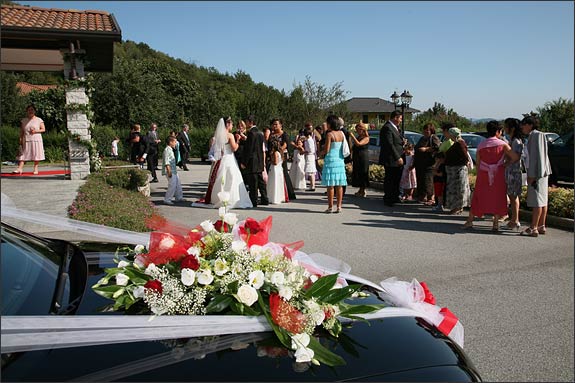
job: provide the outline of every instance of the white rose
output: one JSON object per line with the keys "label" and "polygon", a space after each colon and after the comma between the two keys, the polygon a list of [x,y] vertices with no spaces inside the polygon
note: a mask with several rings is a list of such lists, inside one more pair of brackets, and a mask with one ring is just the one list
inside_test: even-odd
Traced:
{"label": "white rose", "polygon": [[287,301],[288,301],[292,298],[293,294],[293,290],[289,287],[285,285],[281,285],[280,287],[279,285],[278,293],[280,296],[282,298]]}
{"label": "white rose", "polygon": [[296,362],[300,363],[305,362],[311,362],[313,358],[314,354],[314,352],[311,348],[301,347],[303,348],[298,348],[295,353]]}
{"label": "white rose", "polygon": [[150,263],[145,270],[144,273],[147,275],[153,276],[154,273],[157,272],[157,268],[154,263]]}
{"label": "white rose", "polygon": [[186,286],[190,286],[194,283],[195,279],[195,271],[191,269],[187,268],[185,268],[181,270],[181,282]]}
{"label": "white rose", "polygon": [[217,195],[218,199],[224,203],[226,203],[228,202],[230,198],[230,194],[229,192],[221,191],[217,193]]}
{"label": "white rose", "polygon": [[325,313],[324,311],[320,309],[321,310],[314,311],[311,313],[311,317],[314,322],[317,326],[321,325],[324,320],[325,320]]}
{"label": "white rose", "polygon": [[134,249],[134,251],[138,254],[142,253],[145,249],[146,248],[142,245],[137,245]]}
{"label": "white rose", "polygon": [[166,234],[160,241],[158,245],[158,249],[161,251],[170,249],[175,245],[175,241],[171,234]]}
{"label": "white rose", "polygon": [[188,255],[192,255],[199,259],[199,258],[201,251],[198,247],[192,246],[193,247],[189,247],[187,250]]}
{"label": "white rose", "polygon": [[237,223],[238,219],[236,214],[234,213],[226,213],[223,217],[223,221],[229,225],[233,226]]}
{"label": "white rose", "polygon": [[295,350],[299,348],[306,347],[309,345],[310,341],[310,336],[306,333],[301,333],[299,334],[291,335],[292,340],[292,344],[291,346],[293,350]]}
{"label": "white rose", "polygon": [[228,272],[229,268],[225,259],[219,258],[215,260],[214,267],[214,271],[217,276],[222,276]]}
{"label": "white rose", "polygon": [[122,261],[119,262],[118,265],[119,268],[124,268],[130,265],[130,263],[122,260]]}
{"label": "white rose", "polygon": [[145,290],[143,286],[138,286],[133,290],[133,294],[135,298],[141,298],[144,296],[144,292]]}
{"label": "white rose", "polygon": [[200,225],[205,232],[210,232],[214,230],[215,230],[214,225],[208,220],[204,221],[200,224]]}
{"label": "white rose", "polygon": [[285,277],[283,273],[279,271],[277,271],[273,273],[270,278],[271,283],[277,286],[278,286],[282,285],[285,281]]}
{"label": "white rose", "polygon": [[257,289],[261,288],[264,282],[265,277],[263,272],[260,270],[255,270],[250,273],[248,278],[251,285],[256,289]]}
{"label": "white rose", "polygon": [[218,209],[218,215],[221,217],[225,216],[226,212],[226,208],[227,207],[223,206]]}
{"label": "white rose", "polygon": [[231,243],[231,247],[234,252],[239,253],[243,251],[246,247],[246,245],[244,241],[242,240],[236,240]]}
{"label": "white rose", "polygon": [[202,284],[203,285],[207,285],[211,284],[214,278],[211,272],[211,270],[207,269],[209,270],[202,270],[196,274],[198,283]]}
{"label": "white rose", "polygon": [[115,275],[116,280],[116,284],[122,286],[126,286],[129,280],[129,277],[126,275],[122,273],[119,273]]}
{"label": "white rose", "polygon": [[145,262],[144,264],[144,259],[141,255],[137,255],[139,256],[136,256],[134,262],[134,266],[140,269],[144,268]]}
{"label": "white rose", "polygon": [[250,306],[258,300],[258,297],[257,290],[252,287],[252,286],[247,285],[243,285],[238,289],[237,296],[238,300],[242,303],[248,306]]}

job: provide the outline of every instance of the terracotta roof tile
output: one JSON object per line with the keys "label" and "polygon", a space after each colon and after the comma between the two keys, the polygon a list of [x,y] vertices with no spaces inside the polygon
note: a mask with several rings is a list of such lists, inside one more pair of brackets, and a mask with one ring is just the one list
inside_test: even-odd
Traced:
{"label": "terracotta roof tile", "polygon": [[33,91],[45,91],[49,89],[56,88],[59,86],[55,85],[36,85],[25,82],[18,82],[17,81],[16,86],[18,88],[21,95],[25,95]]}
{"label": "terracotta roof tile", "polygon": [[110,13],[104,11],[90,10],[83,11],[75,10],[53,9],[33,7],[1,5],[1,27],[21,27],[47,29],[57,29],[72,30],[94,32],[120,32],[113,17]]}

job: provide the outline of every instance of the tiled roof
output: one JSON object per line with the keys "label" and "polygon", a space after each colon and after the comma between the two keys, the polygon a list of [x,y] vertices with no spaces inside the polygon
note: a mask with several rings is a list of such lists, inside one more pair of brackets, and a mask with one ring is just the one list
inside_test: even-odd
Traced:
{"label": "tiled roof", "polygon": [[111,14],[105,11],[91,10],[82,11],[76,10],[51,9],[45,8],[6,5],[1,5],[1,27],[16,27],[78,31],[95,32],[119,32],[119,28]]}
{"label": "tiled roof", "polygon": [[[391,102],[380,98],[374,97],[355,97],[346,101],[348,111],[358,113],[389,113],[395,110],[395,105]],[[405,110],[412,113],[419,112],[419,110],[410,107]]]}
{"label": "tiled roof", "polygon": [[16,86],[18,88],[21,95],[25,95],[33,91],[45,91],[49,89],[56,88],[57,88],[57,85],[36,85],[25,82],[18,82],[17,81]]}

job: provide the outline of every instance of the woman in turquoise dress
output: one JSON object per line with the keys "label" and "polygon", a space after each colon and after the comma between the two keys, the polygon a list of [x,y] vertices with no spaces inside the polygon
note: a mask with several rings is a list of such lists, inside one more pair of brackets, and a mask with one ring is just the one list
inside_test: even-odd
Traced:
{"label": "woman in turquoise dress", "polygon": [[[347,178],[345,168],[343,152],[342,146],[345,139],[344,133],[340,131],[341,128],[338,117],[334,115],[329,115],[326,120],[328,128],[328,132],[326,136],[326,142],[321,154],[325,154],[322,172],[322,184],[327,186],[328,208],[324,213],[340,213],[342,208],[343,189],[342,187],[347,185]],[[334,188],[337,201],[337,209],[333,211],[333,206]]]}

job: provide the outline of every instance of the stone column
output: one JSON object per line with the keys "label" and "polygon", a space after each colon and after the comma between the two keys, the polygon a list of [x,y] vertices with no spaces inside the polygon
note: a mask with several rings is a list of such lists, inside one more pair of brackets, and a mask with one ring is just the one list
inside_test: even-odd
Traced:
{"label": "stone column", "polygon": [[77,56],[83,56],[84,50],[75,49],[71,43],[71,49],[63,49],[61,52],[64,58],[64,75],[66,80],[74,81],[66,89],[67,128],[73,137],[69,139],[69,151],[70,179],[73,180],[85,179],[90,173],[90,154],[88,149],[78,141],[91,141],[90,129],[90,122],[86,114],[86,108],[89,103],[89,99],[82,84],[84,77],[84,66],[82,60]]}

